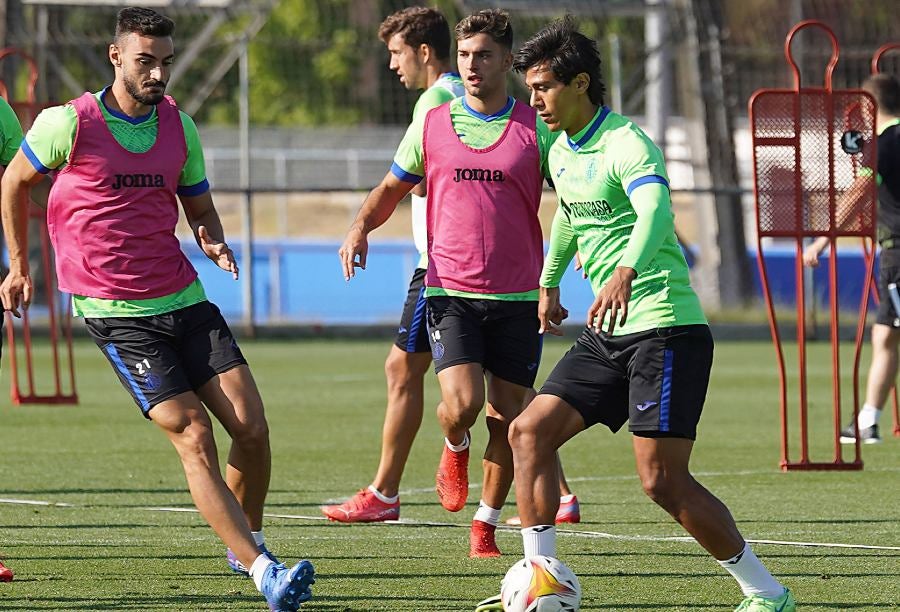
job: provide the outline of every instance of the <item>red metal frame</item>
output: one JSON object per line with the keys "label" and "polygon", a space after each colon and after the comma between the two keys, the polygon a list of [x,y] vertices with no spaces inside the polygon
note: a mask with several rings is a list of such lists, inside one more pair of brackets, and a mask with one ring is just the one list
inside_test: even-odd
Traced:
{"label": "red metal frame", "polygon": [[[872,75],[880,73],[879,63],[882,57],[891,50],[900,50],[900,42],[894,42],[883,45],[877,49],[873,56],[871,63],[871,71]],[[900,438],[900,402],[898,402],[898,393],[896,384],[892,387],[892,391],[893,435]],[[867,250],[864,248],[866,257],[874,257],[874,251]],[[879,298],[876,284],[876,289],[874,295],[877,304]]]}
{"label": "red metal frame", "polygon": [[[842,236],[858,236],[874,245],[874,203],[877,196],[875,181],[868,187],[871,215],[861,215],[855,227],[839,229],[836,218],[838,194],[835,182],[835,104],[846,95],[858,96],[874,109],[874,101],[862,90],[835,91],[832,86],[832,75],[839,56],[839,46],[835,35],[823,22],[808,19],[795,25],[785,39],[785,56],[793,74],[793,89],[758,89],[748,102],[753,140],[753,165],[757,228],[757,260],[779,371],[781,415],[781,465],[781,470],[859,470],[863,467],[858,439],[855,448],[855,459],[844,461],[839,436],[842,427],[837,283],[838,276],[835,240]],[[832,351],[834,459],[830,462],[812,461],[809,454],[808,433],[808,415],[806,310],[802,256],[804,238],[827,235],[830,242],[829,268],[830,339]],[[797,324],[800,460],[791,461],[789,450],[787,375],[781,336],[770,289],[762,241],[766,237],[794,239],[796,249],[795,268]],[[803,101],[813,108],[817,102],[824,111],[820,119],[827,125],[827,230],[814,226],[813,195],[804,191],[801,150],[804,137],[816,136],[802,131],[802,119],[818,118],[818,114],[803,115]],[[798,31],[810,27],[818,27],[824,31],[832,44],[832,53],[824,73],[824,85],[820,87],[802,87],[800,73],[791,51],[791,45]],[[776,228],[775,191],[766,192],[767,218],[764,227],[761,199],[760,152],[769,153],[770,157],[761,156],[765,163],[777,158],[777,151],[786,159],[793,150],[792,165],[783,167],[772,162],[767,171],[782,170],[792,174],[791,180],[778,181],[772,176],[765,176],[767,186],[777,182],[782,188],[776,196],[781,199],[789,196],[787,204],[794,217],[787,223],[784,216],[779,219],[784,227]],[[858,413],[859,365],[865,327],[865,319],[874,261],[866,261],[866,273],[857,326],[853,364],[853,418]],[[766,125],[769,134],[761,135],[756,128],[763,121],[777,119],[778,130]],[[874,142],[874,127],[871,132],[869,140]],[[874,155],[874,146],[866,154]],[[845,113],[844,120],[849,121],[849,114]]]}
{"label": "red metal frame", "polygon": [[[14,318],[7,313],[6,318],[7,326],[8,352],[11,374],[10,400],[16,405],[27,404],[78,404],[78,399],[75,382],[71,300],[65,295],[62,316],[58,313],[57,297],[59,293],[56,286],[45,211],[31,203],[29,210],[29,218],[39,221],[43,272],[43,282],[47,299],[48,322],[54,379],[53,394],[43,393],[36,391],[30,319],[28,312],[24,312],[21,323],[26,385],[24,392],[21,385]],[[19,115],[28,118],[22,124],[25,129],[44,106],[37,103],[35,97],[35,88],[38,78],[37,63],[31,56],[17,48],[0,49],[0,61],[11,56],[21,57],[29,66],[29,78],[26,101],[9,103]],[[68,370],[68,391],[63,391],[63,370],[60,352],[60,341],[65,342]],[[8,98],[8,87],[0,80],[0,94]]]}

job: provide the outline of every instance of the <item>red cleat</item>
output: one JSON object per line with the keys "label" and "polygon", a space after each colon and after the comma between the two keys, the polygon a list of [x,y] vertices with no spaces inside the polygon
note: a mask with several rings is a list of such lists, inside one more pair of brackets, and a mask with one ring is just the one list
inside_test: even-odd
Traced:
{"label": "red cleat", "polygon": [[368,522],[378,522],[399,519],[400,509],[399,500],[392,504],[386,503],[377,498],[371,491],[365,489],[360,491],[345,503],[339,505],[321,506],[320,511],[331,520],[345,523]]}
{"label": "red cleat", "polygon": [[[568,523],[574,524],[580,522],[580,506],[577,497],[573,495],[571,500],[565,503],[561,502],[555,518],[555,524]],[[521,520],[519,516],[514,516],[504,522],[511,526],[521,526]]]}
{"label": "red cleat", "polygon": [[11,582],[14,577],[13,571],[5,566],[1,561],[0,564],[0,582]]}
{"label": "red cleat", "polygon": [[436,489],[441,505],[448,511],[457,512],[465,506],[468,494],[468,469],[469,451],[468,446],[464,451],[456,452],[450,450],[445,444],[436,477]]}
{"label": "red cleat", "polygon": [[495,537],[496,526],[490,524],[479,520],[473,520],[470,532],[470,558],[481,558],[500,557],[501,553],[496,544]]}

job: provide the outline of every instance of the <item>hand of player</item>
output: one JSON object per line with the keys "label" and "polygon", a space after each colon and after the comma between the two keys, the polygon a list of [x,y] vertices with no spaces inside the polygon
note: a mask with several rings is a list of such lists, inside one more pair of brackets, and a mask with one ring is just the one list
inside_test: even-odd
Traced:
{"label": "hand of player", "polygon": [[221,242],[211,237],[208,232],[206,227],[201,225],[198,229],[198,237],[200,241],[200,245],[205,254],[209,258],[222,269],[232,273],[234,279],[237,280],[239,276],[239,272],[237,264],[232,251],[225,242]]}
{"label": "hand of player", "polygon": [[364,270],[366,267],[366,260],[368,248],[367,235],[357,228],[353,227],[348,232],[341,247],[338,252],[341,262],[344,277],[347,282],[355,275],[355,268],[358,267]]}
{"label": "hand of player", "polygon": [[828,239],[825,237],[818,238],[805,249],[802,256],[803,265],[814,268],[819,266],[819,255],[828,243]]}
{"label": "hand of player", "polygon": [[548,332],[553,335],[562,336],[563,332],[559,327],[564,319],[568,318],[568,311],[560,304],[560,291],[558,287],[550,288],[541,287],[540,292],[540,299],[538,307],[538,313],[540,325],[539,332],[541,334]]}
{"label": "hand of player", "polygon": [[603,322],[609,313],[610,319],[608,334],[612,334],[617,324],[623,325],[627,322],[628,305],[631,295],[631,286],[636,274],[635,269],[628,267],[616,267],[609,281],[602,287],[587,314],[587,326],[592,328],[596,333],[600,333]]}
{"label": "hand of player", "polygon": [[21,307],[24,311],[30,305],[32,298],[32,282],[30,276],[27,272],[23,274],[19,271],[11,270],[0,286],[0,301],[2,301],[3,309],[11,312],[15,317],[20,318],[22,315],[19,310]]}
{"label": "hand of player", "polygon": [[588,278],[586,271],[584,271],[582,262],[580,257],[580,253],[576,252],[574,258],[574,270],[577,271],[581,270],[583,280]]}

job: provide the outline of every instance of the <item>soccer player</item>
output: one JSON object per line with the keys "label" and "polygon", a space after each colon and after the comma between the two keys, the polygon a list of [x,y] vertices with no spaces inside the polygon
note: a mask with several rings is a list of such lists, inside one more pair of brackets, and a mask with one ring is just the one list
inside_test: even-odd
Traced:
{"label": "soccer player", "polygon": [[[382,434],[382,446],[380,462],[374,479],[370,485],[343,504],[324,506],[320,509],[330,519],[342,522],[373,522],[398,519],[400,511],[399,487],[403,471],[423,416],[424,396],[424,377],[431,363],[431,353],[425,316],[424,280],[427,264],[425,185],[421,183],[412,190],[412,226],[414,239],[420,258],[410,282],[397,336],[384,365],[388,391],[388,398]],[[413,123],[421,126],[427,111],[462,95],[463,87],[459,75],[452,70],[450,59],[450,31],[446,19],[436,8],[410,7],[396,12],[386,18],[377,32],[390,53],[390,69],[396,72],[402,84],[409,90],[423,90],[413,109]]]}
{"label": "soccer player", "polygon": [[[556,508],[554,453],[568,439],[599,422],[615,431],[628,421],[639,476],[646,494],[664,509],[735,577],[746,597],[737,610],[757,612],[794,612],[793,595],[764,568],[739,532],[728,509],[689,474],[689,461],[707,388],[713,352],[712,338],[698,299],[690,285],[687,264],[675,238],[668,183],[661,152],[635,124],[604,106],[604,89],[596,43],[578,32],[571,16],[545,27],[519,49],[514,66],[524,74],[532,105],[552,130],[563,133],[551,149],[549,162],[559,200],[541,280],[540,329],[553,334],[566,314],[560,303],[559,284],[566,266],[577,249],[597,298],[588,310],[585,331],[554,369],[536,398],[510,426],[525,557],[536,555],[556,556],[556,536],[552,521]],[[496,599],[481,604],[482,609],[498,609]]]}
{"label": "soccer player", "polygon": [[[15,113],[6,100],[0,97],[0,163],[4,168],[8,166],[18,150],[23,136],[22,128]],[[14,572],[0,561],[0,582],[8,582],[13,580]],[[3,317],[0,317],[0,352],[2,352],[3,333]]]}
{"label": "soccer player", "polygon": [[537,316],[538,280],[543,254],[542,236],[537,214],[552,136],[532,109],[507,95],[506,77],[512,63],[512,29],[506,11],[482,10],[463,19],[456,27],[458,67],[466,90],[465,96],[430,110],[422,121],[410,125],[386,177],[366,198],[340,249],[345,279],[353,277],[356,266],[365,269],[368,251],[367,235],[387,220],[399,201],[424,177],[427,185],[427,228],[428,266],[425,280],[428,323],[434,361],[443,397],[437,415],[446,439],[436,478],[437,493],[443,507],[455,513],[464,507],[468,493],[469,432],[487,400],[488,443],[484,456],[483,494],[470,531],[470,557],[499,556],[494,531],[512,480],[512,457],[507,437],[509,422],[518,415],[535,378],[541,350]]}
{"label": "soccer player", "polygon": [[[218,266],[238,279],[238,267],[227,243],[209,189],[196,125],[164,93],[174,57],[173,21],[150,9],[129,7],[118,12],[115,35],[107,54],[116,74],[111,86],[40,113],[3,177],[0,205],[10,258],[10,272],[0,288],[3,306],[17,317],[30,301],[32,289],[27,256],[27,210],[24,198],[26,188],[52,169],[58,171],[50,192],[47,215],[60,290],[73,294],[74,308],[144,416],[163,430],[178,452],[196,508],[228,547],[228,557],[233,569],[248,573],[273,610],[296,610],[310,595],[315,572],[307,560],[286,569],[263,547],[262,518],[270,471],[268,428],[260,396],[243,355],[217,307],[209,301],[175,234],[179,198],[200,249]],[[209,413],[216,417],[233,439],[224,480],[221,474]]]}
{"label": "soccer player", "polygon": [[[882,439],[878,427],[884,404],[896,380],[898,369],[898,347],[900,343],[900,295],[897,287],[900,282],[900,82],[892,75],[879,74],[868,77],[862,87],[877,101],[876,130],[878,134],[877,149],[878,211],[878,241],[880,246],[879,279],[880,300],[876,321],[871,330],[872,361],[869,369],[865,402],[855,423],[851,422],[841,433],[840,442],[847,444],[855,444],[857,429],[862,444],[880,443]],[[805,249],[803,259],[806,266],[818,266],[818,257],[830,241],[827,237],[819,237]],[[852,218],[854,205],[854,187],[872,180],[870,174],[861,176],[848,193],[848,199],[840,203],[840,217]]]}

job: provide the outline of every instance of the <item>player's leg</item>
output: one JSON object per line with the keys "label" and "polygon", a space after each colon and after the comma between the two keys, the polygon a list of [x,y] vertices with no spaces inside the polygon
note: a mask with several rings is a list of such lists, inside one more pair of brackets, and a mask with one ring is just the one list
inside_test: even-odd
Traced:
{"label": "player's leg", "polygon": [[14,578],[14,574],[12,570],[0,562],[0,582],[11,582]]}
{"label": "player's leg", "polygon": [[429,329],[435,369],[440,386],[442,400],[437,410],[438,421],[445,436],[445,442],[436,477],[436,488],[440,502],[445,509],[456,513],[464,507],[468,494],[469,431],[476,421],[485,401],[485,388],[483,366],[485,345],[481,325],[483,301],[452,297],[427,297]]}
{"label": "player's leg", "polygon": [[569,403],[556,395],[540,394],[511,425],[509,435],[514,458],[516,485],[516,500],[523,529],[523,539],[526,557],[540,554],[555,557],[555,520],[559,507],[559,471],[557,459],[558,448],[566,441],[585,428],[584,417]]}
{"label": "player's leg", "polygon": [[399,488],[404,468],[423,417],[424,393],[424,377],[431,363],[431,349],[428,336],[424,290],[425,269],[417,269],[411,278],[396,338],[384,365],[387,388],[387,404],[382,432],[382,441],[380,461],[374,480],[367,488],[361,490],[344,503],[320,507],[323,514],[332,520],[344,522],[374,522],[399,519],[400,511]]}
{"label": "player's leg", "polygon": [[222,477],[210,419],[197,395],[188,391],[153,406],[150,415],[152,419],[167,435],[179,455],[193,501],[199,512],[237,559],[243,564],[272,609],[297,610],[300,603],[311,598],[310,586],[314,581],[314,569],[308,561],[302,561],[290,569],[273,561],[259,550],[251,534],[244,511]]}
{"label": "player's leg", "polygon": [[[191,386],[205,405],[227,431],[231,439],[225,474],[225,481],[245,513],[254,540],[260,551],[274,561],[278,561],[266,548],[262,522],[265,500],[268,492],[271,468],[271,453],[269,443],[269,431],[260,394],[246,361],[219,309],[212,303],[205,301],[176,312],[179,334],[180,359]],[[247,575],[248,569],[231,550],[226,550],[226,559],[232,571]]]}
{"label": "player's leg", "polygon": [[485,341],[485,356],[484,367],[488,374],[488,401],[491,409],[487,419],[489,438],[483,461],[484,475],[481,500],[473,522],[470,534],[470,557],[498,556],[500,552],[495,543],[495,531],[501,509],[507,497],[513,478],[512,451],[509,444],[509,425],[521,412],[526,403],[526,398],[534,393],[532,388],[540,359],[543,338],[537,333],[537,303],[531,302],[485,301],[484,335]]}
{"label": "player's leg", "polygon": [[[580,522],[580,506],[577,498],[568,485],[559,455],[557,452],[559,488],[559,508],[556,515],[555,523],[576,523]],[[532,387],[526,394],[523,406],[523,412],[533,400],[536,396],[536,392]],[[506,524],[512,526],[521,526],[521,518],[518,514],[504,521]]]}
{"label": "player's leg", "polygon": [[763,612],[775,603],[773,609],[793,610],[793,599],[789,591],[772,576],[755,556],[741,535],[730,512],[723,503],[694,479],[689,470],[689,462],[708,384],[713,352],[713,340],[706,325],[693,325],[660,329],[615,339],[610,344],[627,364],[629,380],[629,428],[634,435],[633,444],[638,474],[645,493],[689,532],[738,582],[746,598],[741,609]]}
{"label": "player's leg", "polygon": [[[857,417],[856,424],[862,442],[870,444],[880,442],[881,438],[878,427],[882,410],[895,383],[898,371],[898,343],[900,343],[900,328],[877,322],[871,328],[872,361],[868,373],[865,402]],[[855,430],[853,422],[841,432],[841,443],[855,444]]]}

